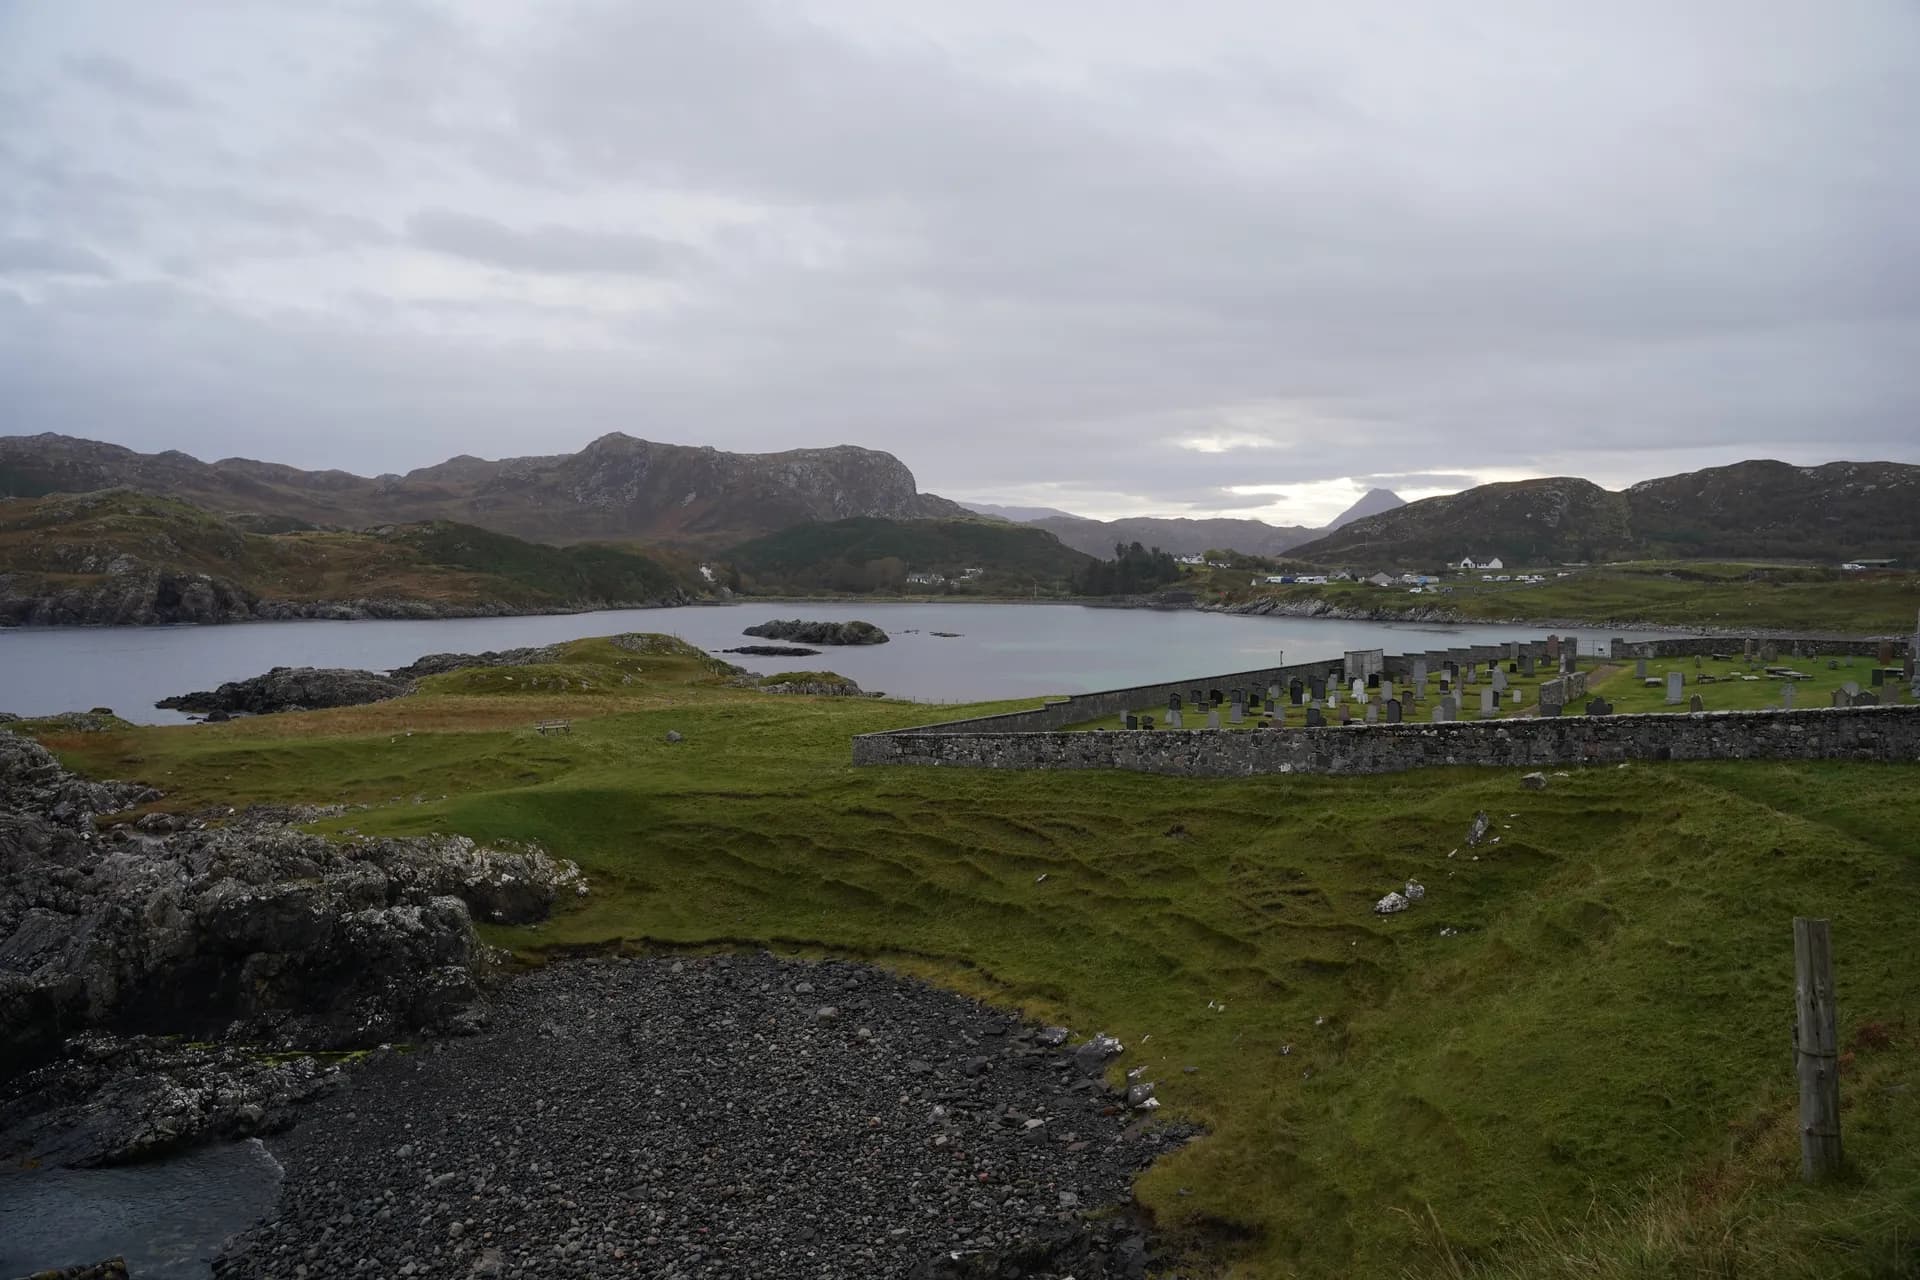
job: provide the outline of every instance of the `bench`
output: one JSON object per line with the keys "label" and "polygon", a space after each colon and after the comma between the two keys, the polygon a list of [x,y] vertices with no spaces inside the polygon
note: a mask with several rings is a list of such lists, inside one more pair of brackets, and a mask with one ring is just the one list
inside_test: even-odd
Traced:
{"label": "bench", "polygon": [[560,719],[562,720],[548,720],[537,722],[536,727],[537,731],[544,736],[549,733],[571,733],[571,720]]}

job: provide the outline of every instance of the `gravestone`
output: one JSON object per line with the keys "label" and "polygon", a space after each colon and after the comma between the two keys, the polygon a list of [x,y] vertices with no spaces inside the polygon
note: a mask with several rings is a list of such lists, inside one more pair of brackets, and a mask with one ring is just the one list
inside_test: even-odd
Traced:
{"label": "gravestone", "polygon": [[1449,719],[1457,719],[1461,706],[1461,700],[1457,694],[1452,694],[1443,699],[1449,710]]}
{"label": "gravestone", "polygon": [[1451,690],[1451,683],[1447,677],[1443,676],[1439,679],[1439,687],[1440,693],[1444,696],[1448,694]]}
{"label": "gravestone", "polygon": [[1312,698],[1316,701],[1324,699],[1327,695],[1328,677],[1322,674],[1316,674],[1309,677],[1309,686]]}
{"label": "gravestone", "polygon": [[1324,727],[1326,723],[1325,718],[1320,708],[1316,705],[1308,708],[1306,714],[1306,727],[1311,728]]}
{"label": "gravestone", "polygon": [[1453,682],[1457,682],[1459,678],[1459,664],[1455,661],[1449,660],[1443,664],[1446,674],[1445,679]]}
{"label": "gravestone", "polygon": [[1866,690],[1851,700],[1853,706],[1875,706],[1880,705],[1880,696]]}
{"label": "gravestone", "polygon": [[1424,701],[1428,695],[1428,678],[1423,674],[1415,681],[1412,691],[1413,700]]}
{"label": "gravestone", "polygon": [[1150,715],[1146,715],[1141,718],[1141,729],[1150,731],[1154,729],[1155,725],[1154,717]]}
{"label": "gravestone", "polygon": [[1852,694],[1844,687],[1833,692],[1831,705],[1836,708],[1843,708],[1852,705]]}
{"label": "gravestone", "polygon": [[1236,725],[1244,723],[1245,717],[1245,705],[1239,702],[1235,702],[1230,705],[1229,723]]}
{"label": "gravestone", "polygon": [[1352,698],[1356,701],[1364,702],[1367,697],[1367,684],[1365,678],[1355,677],[1351,682],[1350,691]]}
{"label": "gravestone", "polygon": [[1509,662],[1506,666],[1506,672],[1511,675],[1519,673],[1519,662],[1517,660]]}
{"label": "gravestone", "polygon": [[1781,691],[1781,702],[1783,710],[1792,710],[1794,705],[1796,685],[1789,681],[1783,685]]}
{"label": "gravestone", "polygon": [[1182,705],[1182,699],[1178,693],[1169,694],[1168,701],[1168,710],[1171,712],[1180,712]]}
{"label": "gravestone", "polygon": [[1464,679],[1465,685],[1472,686],[1476,684],[1477,680],[1476,664],[1470,663],[1466,668]]}
{"label": "gravestone", "polygon": [[1381,673],[1376,671],[1367,674],[1365,683],[1367,688],[1372,689],[1380,688]]}
{"label": "gravestone", "polygon": [[1340,722],[1342,726],[1349,726],[1352,722],[1352,711],[1350,706],[1343,705],[1340,709]]}
{"label": "gravestone", "polygon": [[1520,661],[1520,673],[1523,677],[1532,678],[1536,673],[1536,666],[1535,659],[1530,650],[1522,654]]}
{"label": "gravestone", "polygon": [[1837,659],[1829,659],[1827,666],[1829,670],[1839,670],[1839,664]]}
{"label": "gravestone", "polygon": [[1137,730],[1141,726],[1137,714],[1129,713],[1124,717],[1124,723],[1127,730]]}
{"label": "gravestone", "polygon": [[1856,696],[1861,692],[1860,687],[1856,681],[1849,681],[1844,683],[1842,687],[1849,696]]}
{"label": "gravestone", "polygon": [[1452,713],[1449,705],[1444,699],[1434,705],[1430,713],[1430,719],[1432,723],[1446,723],[1452,721]]}
{"label": "gravestone", "polygon": [[1267,692],[1267,701],[1271,704],[1278,704],[1283,696],[1280,686],[1277,684],[1269,684]]}
{"label": "gravestone", "polygon": [[1397,695],[1397,688],[1395,682],[1390,678],[1383,680],[1381,687],[1383,697],[1383,701],[1394,699]]}
{"label": "gravestone", "polygon": [[1665,702],[1670,705],[1676,705],[1683,701],[1684,693],[1684,678],[1682,673],[1675,671],[1667,674]]}
{"label": "gravestone", "polygon": [[1516,686],[1504,695],[1511,703],[1516,708],[1523,704],[1524,698],[1524,690]]}
{"label": "gravestone", "polygon": [[1293,706],[1302,706],[1306,685],[1297,677],[1291,680],[1288,687],[1290,700]]}
{"label": "gravestone", "polygon": [[1586,714],[1590,716],[1604,716],[1612,714],[1613,710],[1612,706],[1603,699],[1597,697],[1586,705]]}
{"label": "gravestone", "polygon": [[1872,687],[1884,687],[1886,671],[1882,668],[1877,666],[1871,670],[1870,683]]}
{"label": "gravestone", "polygon": [[1646,658],[1640,658],[1636,660],[1635,673],[1637,678],[1645,679],[1648,674],[1648,663]]}
{"label": "gravestone", "polygon": [[1508,674],[1504,668],[1496,666],[1492,673],[1491,682],[1493,690],[1504,692],[1508,687]]}
{"label": "gravestone", "polygon": [[1480,701],[1480,715],[1484,718],[1492,717],[1497,712],[1497,692],[1490,688],[1482,689]]}
{"label": "gravestone", "polygon": [[1219,710],[1210,708],[1207,713],[1207,723],[1206,727],[1211,730],[1217,730],[1221,728],[1221,720]]}
{"label": "gravestone", "polygon": [[1379,714],[1378,704],[1370,701],[1366,705],[1365,710],[1364,719],[1367,724],[1373,724],[1378,722]]}
{"label": "gravestone", "polygon": [[1549,661],[1558,663],[1561,652],[1561,642],[1558,634],[1550,634],[1546,641],[1546,656]]}
{"label": "gravestone", "polygon": [[1879,666],[1884,667],[1892,665],[1894,655],[1892,641],[1882,640],[1879,644],[1877,652],[1877,661]]}
{"label": "gravestone", "polygon": [[1389,724],[1398,724],[1403,722],[1403,704],[1396,698],[1390,698],[1384,703],[1385,715],[1385,722]]}
{"label": "gravestone", "polygon": [[1415,659],[1412,665],[1412,682],[1417,686],[1424,686],[1428,673],[1425,657]]}
{"label": "gravestone", "polygon": [[1217,688],[1209,689],[1209,700],[1212,705],[1217,707],[1223,704],[1224,700],[1222,691]]}
{"label": "gravestone", "polygon": [[1579,653],[1579,638],[1575,636],[1569,636],[1562,639],[1562,656],[1566,661],[1569,670],[1577,664]]}
{"label": "gravestone", "polygon": [[1229,700],[1233,705],[1244,709],[1247,701],[1245,688],[1236,688],[1230,691]]}
{"label": "gravestone", "polygon": [[1548,717],[1552,718],[1561,716],[1563,711],[1563,705],[1560,701],[1543,698],[1539,705],[1537,715],[1543,717]]}
{"label": "gravestone", "polygon": [[1696,694],[1690,698],[1689,705],[1690,712],[1695,713],[1699,713],[1705,711],[1703,699],[1700,695]]}
{"label": "gravestone", "polygon": [[1178,706],[1173,706],[1167,712],[1165,718],[1165,727],[1172,729],[1183,728],[1182,712]]}
{"label": "gravestone", "polygon": [[1764,665],[1774,664],[1778,658],[1777,646],[1770,640],[1762,644],[1759,653],[1759,660]]}

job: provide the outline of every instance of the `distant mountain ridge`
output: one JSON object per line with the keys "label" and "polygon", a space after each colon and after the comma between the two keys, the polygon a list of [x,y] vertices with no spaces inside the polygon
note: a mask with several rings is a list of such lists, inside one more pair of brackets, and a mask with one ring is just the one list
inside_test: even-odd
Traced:
{"label": "distant mountain ridge", "polygon": [[992,504],[968,504],[970,509],[1048,530],[1071,548],[1103,559],[1111,557],[1115,545],[1136,542],[1177,555],[1197,555],[1210,550],[1231,550],[1255,556],[1278,556],[1352,520],[1405,504],[1392,491],[1374,488],[1324,528],[1276,525],[1253,518],[1128,517],[1105,521],[1044,508],[997,507]]}
{"label": "distant mountain ridge", "polygon": [[313,471],[237,457],[208,463],[176,450],[146,455],[117,445],[52,434],[0,437],[0,497],[26,497],[121,488],[184,500],[215,512],[252,514],[354,527],[448,519],[534,541],[641,540],[717,546],[805,522],[866,516],[908,518],[968,516],[960,505],[920,491],[910,470],[891,454],[847,445],[745,455],[700,447],[656,443],[617,433],[601,436],[577,453],[489,461],[464,455],[404,474],[364,477],[337,470]]}
{"label": "distant mountain ridge", "polygon": [[1485,485],[1355,520],[1327,535],[1292,548],[1292,556],[1317,563],[1361,567],[1436,565],[1469,556],[1482,560],[1498,556],[1510,565],[1597,561],[1628,558],[1831,559],[1920,557],[1920,466],[1889,462],[1839,462],[1804,468],[1772,460],[1754,460],[1646,481],[1614,493],[1581,478],[1558,477]]}

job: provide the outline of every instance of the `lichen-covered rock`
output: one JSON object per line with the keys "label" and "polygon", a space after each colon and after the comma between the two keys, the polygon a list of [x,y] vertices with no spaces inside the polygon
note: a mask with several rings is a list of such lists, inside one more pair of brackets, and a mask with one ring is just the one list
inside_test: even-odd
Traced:
{"label": "lichen-covered rock", "polygon": [[413,680],[467,668],[535,665],[559,661],[562,655],[562,645],[549,645],[476,653],[441,653],[425,655],[407,666],[395,669],[389,674],[396,679]]}
{"label": "lichen-covered rock", "polygon": [[155,703],[160,708],[204,712],[263,714],[292,710],[361,705],[402,696],[412,691],[413,683],[408,678],[352,669],[275,667],[261,676],[221,684],[217,689],[172,696]]}
{"label": "lichen-covered rock", "polygon": [[34,742],[0,733],[0,1076],[48,1056],[66,1038],[85,1029],[162,1032],[299,1047],[352,1047],[401,1037],[423,1029],[460,1030],[477,1016],[479,947],[471,916],[515,924],[541,918],[558,898],[587,891],[577,867],[536,850],[489,849],[461,837],[332,841],[284,827],[254,823],[166,832],[119,826],[111,839],[94,831],[94,815],[156,798],[150,789],[75,779]]}

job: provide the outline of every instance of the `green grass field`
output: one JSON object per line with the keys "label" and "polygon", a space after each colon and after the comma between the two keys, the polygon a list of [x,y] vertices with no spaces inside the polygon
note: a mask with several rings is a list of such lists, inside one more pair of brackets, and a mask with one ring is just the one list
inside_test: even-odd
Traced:
{"label": "green grass field", "polygon": [[1467,620],[1575,619],[1594,624],[1750,629],[1848,634],[1910,635],[1920,606],[1920,574],[1909,572],[1847,573],[1831,568],[1798,566],[1673,561],[1628,563],[1584,568],[1539,584],[1480,582],[1478,573],[1447,578],[1450,593],[1411,595],[1403,587],[1379,588],[1357,583],[1252,587],[1245,572],[1211,571],[1193,579],[1206,597],[1238,601],[1269,595],[1285,600],[1324,599],[1348,608],[1405,610],[1440,609]]}
{"label": "green grass field", "polygon": [[[419,696],[365,708],[48,739],[74,767],[166,788],[169,808],[253,801],[344,801],[372,805],[323,828],[537,841],[589,869],[592,897],[542,926],[486,932],[531,958],[553,948],[758,945],[868,957],[1128,1045],[1115,1071],[1145,1064],[1170,1115],[1201,1121],[1210,1132],[1142,1177],[1138,1197],[1204,1273],[1240,1276],[1896,1276],[1920,1269],[1920,993],[1911,958],[1920,882],[1920,766],[1728,763],[1572,769],[1543,792],[1522,791],[1516,770],[1437,770],[1380,777],[1189,780],[1128,774],[852,768],[849,736],[963,713],[886,700],[781,697],[725,687],[710,661],[662,640],[639,652],[584,640],[554,666],[463,672],[433,679]],[[1791,1056],[1791,917],[1831,917],[1837,954],[1850,1177],[1828,1188],[1799,1185]],[[1411,912],[1379,918],[1371,903],[1415,877],[1429,892]],[[1463,832],[1476,809],[1492,814],[1498,843],[1468,850]],[[552,714],[574,719],[572,735],[541,737],[530,726]]]}

